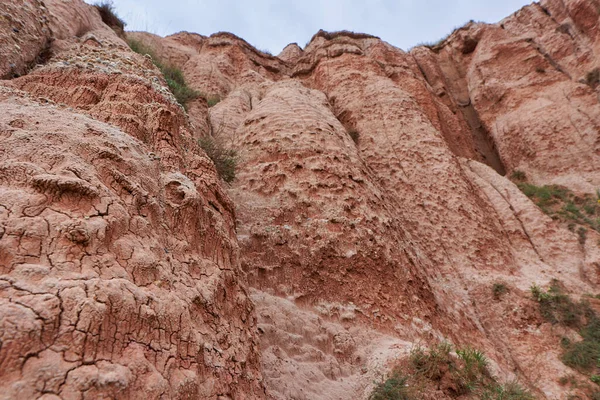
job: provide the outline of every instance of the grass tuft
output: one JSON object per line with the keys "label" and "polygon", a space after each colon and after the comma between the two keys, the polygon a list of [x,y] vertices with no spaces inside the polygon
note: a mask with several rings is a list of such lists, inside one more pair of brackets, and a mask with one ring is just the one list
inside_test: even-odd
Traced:
{"label": "grass tuft", "polygon": [[576,233],[581,244],[585,243],[587,236],[587,227],[600,232],[600,196],[597,192],[596,196],[588,194],[577,195],[568,189],[557,185],[538,186],[513,178],[520,190],[532,200],[543,212],[547,214],[553,219],[563,223],[572,231]]}
{"label": "grass tuft", "polygon": [[427,350],[419,346],[418,346],[411,350],[410,359],[411,363],[417,374],[431,380],[437,381],[442,378],[446,369],[451,363],[450,353],[452,349],[452,345],[446,342],[443,342]]}
{"label": "grass tuft", "polygon": [[558,281],[553,280],[548,290],[546,291],[536,285],[531,286],[531,291],[534,298],[539,304],[542,317],[547,321],[553,324],[558,324],[574,328],[579,328],[583,326],[585,317],[589,310],[589,306],[586,302],[574,303],[569,296],[563,293],[562,289]]}
{"label": "grass tuft", "polygon": [[516,169],[512,172],[511,177],[511,179],[514,181],[519,182],[523,182],[527,180],[526,173],[520,170]]}
{"label": "grass tuft", "polygon": [[527,196],[533,200],[541,209],[547,213],[547,209],[548,207],[561,201],[566,201],[568,190],[557,185],[541,186],[536,186],[529,183],[523,182],[517,184],[520,190]]}
{"label": "grass tuft", "polygon": [[563,293],[558,281],[553,280],[547,292],[534,284],[531,289],[533,297],[539,303],[542,316],[549,322],[577,329],[583,340],[575,342],[563,337],[561,344],[564,349],[562,360],[564,364],[583,373],[590,373],[594,376],[600,374],[600,319],[585,299],[576,304],[568,295]]}
{"label": "grass tuft", "polygon": [[208,96],[204,98],[206,98],[208,107],[212,107],[219,103],[221,101],[221,97],[219,95],[216,95],[212,96]]}
{"label": "grass tuft", "polygon": [[499,300],[504,294],[508,293],[509,290],[506,284],[499,282],[495,282],[492,287],[492,291],[494,299]]}
{"label": "grass tuft", "polygon": [[115,11],[114,5],[112,0],[106,0],[93,4],[100,14],[101,18],[103,22],[114,30],[121,35],[124,33],[124,29],[126,25],[125,21],[118,16]]}
{"label": "grass tuft", "polygon": [[141,41],[130,38],[127,41],[130,48],[136,53],[150,56],[155,66],[161,71],[170,90],[180,105],[181,104],[187,111],[187,105],[188,103],[201,95],[199,92],[191,88],[186,84],[183,73],[180,69],[170,64],[165,63],[160,60],[153,48],[146,45]]}
{"label": "grass tuft", "polygon": [[416,346],[410,353],[410,367],[412,372],[408,376],[409,381],[415,381],[414,387],[422,387],[427,386],[427,382],[434,382],[433,386],[439,388],[443,385],[446,394],[454,398],[466,395],[474,395],[474,398],[492,400],[532,400],[536,397],[516,382],[501,384],[492,375],[489,370],[489,362],[484,353],[471,347],[457,348],[455,357],[452,353],[453,346],[445,341],[428,349]]}
{"label": "grass tuft", "polygon": [[235,179],[238,160],[238,156],[235,150],[226,148],[218,141],[211,137],[206,137],[198,140],[199,145],[213,162],[220,178],[229,183]]}
{"label": "grass tuft", "polygon": [[373,391],[369,397],[369,400],[411,400],[412,398],[408,392],[407,383],[408,377],[402,375],[396,369],[388,379],[377,384]]}
{"label": "grass tuft", "polygon": [[512,381],[507,383],[503,385],[496,384],[489,387],[482,393],[481,398],[483,400],[535,400],[533,394],[524,388],[516,381]]}

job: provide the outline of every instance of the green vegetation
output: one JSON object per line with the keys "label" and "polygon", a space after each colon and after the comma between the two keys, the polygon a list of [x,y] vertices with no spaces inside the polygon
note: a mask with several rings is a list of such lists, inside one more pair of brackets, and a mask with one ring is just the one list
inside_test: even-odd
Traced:
{"label": "green vegetation", "polygon": [[412,397],[408,394],[407,382],[408,378],[406,376],[402,376],[396,369],[388,379],[376,385],[373,391],[369,397],[369,400],[411,400]]}
{"label": "green vegetation", "polygon": [[411,351],[410,360],[417,375],[424,377],[431,380],[439,380],[443,377],[445,368],[452,364],[450,353],[452,349],[452,345],[446,342],[443,342],[427,350],[419,346],[415,348]]}
{"label": "green vegetation", "polygon": [[497,282],[493,284],[492,289],[494,299],[498,300],[505,294],[509,291],[507,286],[506,285],[506,284],[499,282]]}
{"label": "green vegetation", "polygon": [[588,194],[577,195],[568,189],[557,185],[538,186],[525,182],[526,178],[525,174],[521,171],[515,170],[511,176],[521,191],[530,198],[539,208],[553,219],[563,223],[572,231],[577,233],[580,243],[585,243],[587,236],[587,227],[600,232],[600,195],[598,192],[595,196]]}
{"label": "green vegetation", "polygon": [[522,182],[526,181],[526,173],[522,171],[517,169],[513,171],[513,172],[511,175],[511,179],[514,181],[518,182]]}
{"label": "green vegetation", "polygon": [[211,137],[203,138],[198,140],[199,145],[213,162],[220,177],[226,182],[230,183],[235,179],[237,163],[238,163],[238,156],[236,151],[232,149],[227,149],[223,144]]}
{"label": "green vegetation", "polygon": [[536,398],[529,391],[524,389],[518,382],[514,381],[503,385],[496,384],[488,388],[482,393],[481,398],[483,400],[533,400]]}
{"label": "green vegetation", "polygon": [[[563,292],[559,281],[553,280],[546,292],[536,284],[531,287],[532,296],[539,303],[542,316],[549,322],[577,329],[582,338],[581,342],[573,342],[567,338],[562,339],[561,344],[564,349],[562,360],[564,364],[586,374],[590,374],[590,380],[595,383],[600,383],[600,319],[585,299],[577,303]],[[564,384],[569,382],[569,378],[564,378]],[[563,385],[563,377],[559,382]]]}
{"label": "green vegetation", "polygon": [[600,321],[595,314],[589,323],[579,331],[583,339],[579,342],[571,343],[567,345],[562,360],[566,365],[584,372],[589,372],[593,370],[597,375],[600,365]]}
{"label": "green vegetation", "polygon": [[124,29],[126,25],[125,21],[123,20],[116,14],[112,0],[106,0],[94,4],[94,6],[98,11],[100,15],[103,22],[117,32],[117,34],[122,35],[124,34]]}
{"label": "green vegetation", "polygon": [[200,96],[199,92],[187,86],[184,79],[182,71],[175,67],[168,65],[158,65],[157,65],[163,74],[169,88],[179,103],[186,108],[188,102]]}
{"label": "green vegetation", "polygon": [[398,369],[394,370],[390,378],[376,386],[370,398],[372,400],[408,400],[421,398],[420,394],[426,392],[428,385],[434,390],[442,390],[451,397],[459,397],[465,395],[473,395],[477,398],[489,400],[530,400],[534,399],[533,395],[515,382],[510,382],[504,385],[500,384],[490,373],[488,367],[489,362],[485,355],[479,350],[470,347],[458,348],[453,354],[453,346],[445,341],[427,349],[418,346],[412,350],[406,368],[408,374],[404,374]]}
{"label": "green vegetation", "polygon": [[462,349],[457,349],[456,353],[458,357],[464,364],[462,369],[460,369],[456,375],[456,379],[459,383],[459,388],[465,393],[475,392],[480,387],[485,387],[488,381],[492,380],[491,375],[488,370],[488,361],[484,354],[481,351],[469,347]]}
{"label": "green vegetation", "polygon": [[178,68],[170,64],[164,63],[160,60],[153,49],[140,41],[130,38],[128,40],[129,47],[136,53],[150,56],[155,66],[161,71],[170,90],[180,105],[187,109],[187,103],[201,95],[199,92],[187,86],[182,71]]}
{"label": "green vegetation", "polygon": [[220,102],[221,100],[220,96],[216,95],[215,96],[211,96],[205,97],[207,101],[208,107],[212,107]]}
{"label": "green vegetation", "polygon": [[548,213],[550,212],[549,207],[567,199],[567,194],[568,190],[557,185],[541,186],[536,186],[529,183],[524,182],[516,184],[523,193],[534,201],[537,206],[541,208],[544,212]]}
{"label": "green vegetation", "polygon": [[589,306],[586,302],[574,303],[568,295],[564,294],[558,281],[553,280],[548,290],[545,291],[536,285],[532,285],[531,292],[534,298],[539,304],[542,317],[547,321],[553,324],[558,324],[574,328],[580,328],[583,324],[584,318],[589,310]]}

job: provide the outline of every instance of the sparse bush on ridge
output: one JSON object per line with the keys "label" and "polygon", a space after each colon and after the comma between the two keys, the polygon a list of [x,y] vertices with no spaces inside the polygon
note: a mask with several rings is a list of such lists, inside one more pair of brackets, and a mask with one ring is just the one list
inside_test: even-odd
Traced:
{"label": "sparse bush on ridge", "polygon": [[103,22],[117,32],[118,34],[123,35],[126,24],[124,20],[123,20],[116,14],[113,1],[111,0],[105,0],[94,4],[94,6],[99,12]]}
{"label": "sparse bush on ridge", "polygon": [[208,157],[212,160],[219,175],[224,181],[230,183],[235,179],[237,163],[238,163],[238,156],[236,151],[232,149],[228,149],[221,143],[217,140],[211,137],[200,138],[198,142],[200,147],[204,150]]}
{"label": "sparse bush on ridge", "polygon": [[187,104],[191,101],[199,97],[203,98],[207,101],[208,107],[212,107],[221,101],[220,95],[207,95],[203,94],[198,91],[187,86],[183,73],[180,69],[170,64],[162,62],[154,50],[154,49],[140,41],[132,38],[128,38],[127,42],[132,51],[142,55],[149,55],[156,67],[161,71],[170,90],[178,102],[187,110]]}
{"label": "sparse bush on ridge", "polygon": [[140,41],[130,38],[127,41],[130,48],[136,53],[150,56],[154,64],[161,72],[170,90],[180,105],[181,104],[187,110],[187,103],[201,95],[199,92],[187,86],[181,69],[169,64],[162,62],[151,47],[146,45]]}

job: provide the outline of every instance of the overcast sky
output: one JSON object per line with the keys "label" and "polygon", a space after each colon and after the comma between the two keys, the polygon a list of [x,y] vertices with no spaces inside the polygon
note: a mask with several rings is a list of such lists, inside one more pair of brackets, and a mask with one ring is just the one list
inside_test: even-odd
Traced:
{"label": "overcast sky", "polygon": [[496,22],[532,2],[525,0],[504,0],[500,1],[480,0],[303,0],[295,1],[275,0],[113,0],[118,14],[128,23],[127,30],[143,30],[164,36],[184,30],[207,35],[220,31],[229,31],[241,37],[256,47],[277,54],[289,43],[296,42],[303,47],[313,34],[320,29],[331,31],[346,29],[375,35],[392,44],[405,50],[419,43],[436,41],[471,19],[479,21]]}

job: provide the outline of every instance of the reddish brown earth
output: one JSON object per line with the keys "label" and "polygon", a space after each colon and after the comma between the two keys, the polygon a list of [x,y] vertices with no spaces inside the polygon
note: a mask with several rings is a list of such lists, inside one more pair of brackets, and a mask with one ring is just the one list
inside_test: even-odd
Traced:
{"label": "reddish brown earth", "polygon": [[[469,23],[438,44],[405,52],[372,35],[318,32],[304,49],[292,43],[276,57],[263,53],[232,34],[220,33],[208,37],[183,32],[164,38],[140,32],[127,34],[153,48],[162,61],[181,67],[189,86],[221,102],[210,108],[203,97],[190,102],[187,113],[172,96],[150,58],[135,54],[103,23],[95,10],[77,0],[28,1],[22,9],[0,3],[0,44],[0,86],[0,395],[9,398],[85,398],[332,399],[367,398],[374,384],[417,344],[432,344],[444,339],[484,350],[501,382],[516,378],[542,399],[564,399],[582,392],[559,383],[559,377],[572,374],[583,382],[588,379],[560,362],[560,337],[577,338],[577,332],[545,323],[528,291],[533,283],[543,286],[558,278],[573,297],[600,292],[600,235],[590,229],[585,242],[546,215],[506,177],[519,169],[535,184],[561,184],[582,195],[600,188],[600,109],[598,85],[585,79],[600,63],[600,1],[552,0],[528,6],[495,25]],[[195,139],[210,136],[239,152],[238,178],[231,184],[223,183]],[[510,293],[494,299],[492,285],[505,282]],[[431,392],[430,398],[445,398],[443,393]]]}

